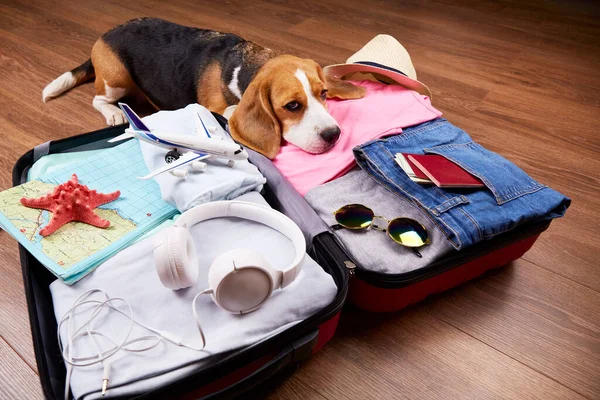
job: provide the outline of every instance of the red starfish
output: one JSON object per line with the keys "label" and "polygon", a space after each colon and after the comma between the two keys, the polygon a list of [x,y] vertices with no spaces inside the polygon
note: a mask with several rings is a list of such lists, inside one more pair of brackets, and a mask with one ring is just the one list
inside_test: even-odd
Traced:
{"label": "red starfish", "polygon": [[95,190],[90,190],[87,186],[79,184],[76,174],[73,174],[70,180],[56,187],[53,192],[38,198],[21,198],[21,204],[28,207],[47,210],[53,213],[52,218],[45,228],[39,231],[41,236],[47,236],[51,234],[67,223],[73,221],[78,221],[102,228],[108,228],[111,222],[101,218],[93,212],[93,209],[99,206],[115,200],[120,196],[120,191],[116,191],[112,193],[106,194],[99,193]]}

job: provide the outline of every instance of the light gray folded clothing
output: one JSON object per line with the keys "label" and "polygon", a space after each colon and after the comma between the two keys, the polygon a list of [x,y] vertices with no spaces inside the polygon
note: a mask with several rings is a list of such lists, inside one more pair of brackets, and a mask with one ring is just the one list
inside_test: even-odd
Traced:
{"label": "light gray folded clothing", "polygon": [[398,274],[416,270],[428,265],[453,250],[447,239],[429,218],[426,213],[422,212],[419,208],[381,186],[365,172],[357,168],[343,176],[332,181],[312,189],[304,197],[330,227],[337,224],[333,213],[344,205],[356,203],[364,205],[372,209],[376,215],[381,216],[389,220],[399,217],[406,217],[416,220],[426,227],[430,238],[431,243],[417,250],[423,255],[421,259],[410,249],[395,243],[386,233],[369,229],[361,230],[353,230],[342,228],[333,232],[347,251],[348,255],[359,265],[366,270],[390,274]]}
{"label": "light gray folded clothing", "polygon": [[[163,200],[175,207],[182,212],[197,205],[211,201],[224,200],[231,200],[250,191],[261,191],[266,180],[254,165],[245,160],[236,161],[233,167],[229,167],[227,159],[208,159],[204,160],[208,165],[204,172],[191,170],[189,166],[182,166],[189,171],[187,178],[180,178],[167,173],[160,174],[154,178],[159,184]],[[160,132],[170,132],[182,135],[196,135],[196,114],[200,115],[205,125],[214,130],[210,136],[220,137],[224,140],[232,140],[207,109],[197,104],[192,104],[182,109],[171,111],[161,111],[143,118],[143,122],[151,129]],[[169,150],[140,141],[141,148],[145,162],[151,172],[164,166],[166,154]]]}
{"label": "light gray folded clothing", "polygon": [[[175,291],[164,287],[159,280],[153,260],[154,236],[142,241],[124,250],[103,264],[91,274],[72,286],[68,286],[57,280],[50,285],[56,317],[58,322],[82,293],[94,288],[102,289],[111,297],[121,297],[130,302],[135,319],[157,330],[171,333],[196,346],[202,344],[192,312],[192,300],[196,294],[207,288],[207,275],[211,263],[219,254],[243,246],[263,253],[274,268],[283,270],[295,256],[291,241],[274,229],[252,221],[229,217],[209,220],[191,227],[200,265],[200,274],[197,284],[191,288]],[[332,277],[307,255],[301,273],[293,283],[284,289],[275,291],[270,299],[257,311],[244,315],[235,315],[218,308],[207,294],[197,300],[198,314],[208,342],[204,351],[193,351],[164,341],[157,347],[144,353],[129,353],[121,351],[111,359],[111,376],[107,396],[138,394],[166,384],[201,367],[202,363],[228,351],[255,343],[291,327],[331,304],[338,291]],[[71,388],[75,398],[99,399],[103,372],[102,366],[97,365],[90,367],[75,367],[71,380]],[[112,311],[93,327],[119,344],[127,332],[129,320]],[[74,356],[95,355],[94,347],[80,341],[74,345]],[[250,192],[237,200],[267,204],[259,193]],[[148,330],[135,326],[129,339],[152,334]],[[89,313],[83,311],[74,318],[77,325],[81,324]],[[66,328],[60,336],[64,346],[66,339]],[[110,347],[106,341],[99,340],[100,344]]]}

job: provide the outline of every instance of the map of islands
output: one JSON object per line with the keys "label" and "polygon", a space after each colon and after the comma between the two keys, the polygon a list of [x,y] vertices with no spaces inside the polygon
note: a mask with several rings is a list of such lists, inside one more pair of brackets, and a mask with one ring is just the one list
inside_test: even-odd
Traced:
{"label": "map of islands", "polygon": [[49,221],[52,215],[48,211],[30,208],[20,205],[20,198],[25,197],[32,198],[41,196],[52,191],[57,185],[32,180],[29,184],[15,187],[0,193],[0,212],[31,242],[42,252],[63,268],[67,268],[86,258],[109,245],[137,228],[136,224],[132,221],[120,216],[117,210],[109,208],[110,204],[94,210],[100,217],[110,221],[110,227],[102,229],[80,222],[71,222],[62,227],[54,233],[46,237],[39,236],[39,232]]}
{"label": "map of islands", "polygon": [[[138,140],[130,140],[117,146],[97,152],[84,159],[69,164],[36,179],[4,191],[0,193],[0,226],[18,240],[35,258],[55,275],[66,283],[71,284],[82,278],[107,259],[134,242],[144,234],[176,214],[177,210],[162,200],[160,189],[155,180],[143,180],[136,178],[148,174]],[[37,198],[52,191],[56,186],[69,180],[76,173],[81,184],[102,193],[110,193],[118,190],[122,193],[117,199],[94,209],[99,216],[110,221],[110,227],[103,229],[79,222],[70,222],[48,236],[42,237],[38,232],[47,225],[52,216],[52,212],[25,207],[19,202],[22,197]]]}

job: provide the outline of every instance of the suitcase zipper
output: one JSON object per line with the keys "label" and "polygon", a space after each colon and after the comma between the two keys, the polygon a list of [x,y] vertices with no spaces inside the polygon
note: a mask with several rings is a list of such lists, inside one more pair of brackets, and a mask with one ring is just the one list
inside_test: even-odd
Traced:
{"label": "suitcase zipper", "polygon": [[352,278],[355,274],[355,269],[358,267],[353,262],[349,261],[344,261],[344,263],[348,271],[350,278]]}

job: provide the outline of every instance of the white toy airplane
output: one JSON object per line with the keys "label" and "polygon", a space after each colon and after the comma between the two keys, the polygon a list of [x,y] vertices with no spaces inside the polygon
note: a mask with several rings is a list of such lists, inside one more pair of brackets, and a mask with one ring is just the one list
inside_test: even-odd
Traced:
{"label": "white toy airplane", "polygon": [[244,160],[248,159],[248,154],[238,143],[211,136],[200,116],[196,114],[196,136],[185,135],[170,133],[157,133],[150,130],[126,103],[118,103],[130,124],[125,133],[110,140],[111,143],[135,137],[141,140],[163,148],[170,149],[165,158],[166,165],[139,179],[148,179],[168,171],[175,176],[183,178],[187,177],[187,171],[180,168],[191,163],[191,168],[200,171],[204,171],[208,165],[200,160],[212,157],[229,159],[228,166],[234,166],[234,160]]}

